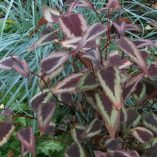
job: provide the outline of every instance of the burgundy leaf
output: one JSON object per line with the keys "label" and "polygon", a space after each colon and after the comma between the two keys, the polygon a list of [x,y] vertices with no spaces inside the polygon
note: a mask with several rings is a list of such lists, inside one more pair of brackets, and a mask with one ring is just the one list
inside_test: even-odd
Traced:
{"label": "burgundy leaf", "polygon": [[49,93],[48,90],[44,90],[44,91],[39,93],[34,96],[33,97],[30,101],[30,104],[31,106],[34,111],[37,111],[38,108],[41,103],[45,102]]}
{"label": "burgundy leaf", "polygon": [[146,62],[144,61],[140,51],[139,51],[134,43],[127,38],[125,37],[121,37],[118,41],[118,43],[121,49],[127,54],[132,58],[130,59],[133,59],[135,63],[141,67],[146,74],[147,74],[147,71]]}
{"label": "burgundy leaf", "polygon": [[148,46],[153,46],[155,42],[151,40],[147,39],[141,39],[133,41],[134,43],[137,47],[138,48],[142,48]]}
{"label": "burgundy leaf", "polygon": [[46,132],[45,131],[48,127],[54,113],[56,108],[56,104],[53,102],[49,102],[51,103],[42,103],[39,105],[38,114],[38,121],[39,127],[42,133]]}
{"label": "burgundy leaf", "polygon": [[57,30],[55,32],[54,29],[52,27],[48,27],[46,28],[45,28],[43,32],[42,31],[40,39],[35,42],[35,43],[30,46],[28,50],[29,52],[32,51],[37,48],[44,45],[48,44],[52,42],[56,39],[58,39],[58,35]]}
{"label": "burgundy leaf", "polygon": [[97,74],[100,84],[103,89],[105,93],[109,98],[113,105],[116,109],[121,109],[123,105],[122,102],[122,94],[121,79],[119,70],[115,67],[109,66],[111,67],[105,68],[103,68],[98,71]]}
{"label": "burgundy leaf", "polygon": [[108,157],[106,153],[104,152],[98,151],[94,151],[95,157]]}
{"label": "burgundy leaf", "polygon": [[72,93],[76,92],[77,88],[76,89],[76,84],[78,83],[80,79],[83,74],[84,73],[79,73],[77,74],[73,74],[66,78],[62,81],[58,83],[54,89],[51,90],[56,94],[67,93]]}
{"label": "burgundy leaf", "polygon": [[13,132],[15,127],[14,126],[12,123],[8,122],[2,122],[1,120],[0,125],[0,147],[7,142]]}
{"label": "burgundy leaf", "polygon": [[132,134],[139,142],[144,143],[148,142],[150,140],[154,137],[153,133],[149,130],[143,127],[137,127],[131,130]]}
{"label": "burgundy leaf", "polygon": [[[0,69],[6,69],[6,70],[9,70],[12,69],[13,67],[12,67],[14,63],[14,61],[13,58],[16,59],[19,58],[17,56],[13,56],[11,57],[9,56],[9,57],[7,57],[0,60]],[[12,58],[12,57],[14,57]]]}
{"label": "burgundy leaf", "polygon": [[157,65],[155,64],[151,64],[148,69],[148,76],[151,77],[157,76]]}
{"label": "burgundy leaf", "polygon": [[35,138],[33,133],[33,129],[30,127],[26,127],[28,128],[25,128],[17,132],[17,137],[21,143],[22,147],[28,150],[32,153],[34,157],[36,156],[35,145]]}
{"label": "burgundy leaf", "polygon": [[29,74],[30,70],[28,64],[27,65],[26,61],[23,60],[19,58],[14,57],[16,58],[12,57],[11,58],[13,59],[13,63],[12,67],[19,73],[24,77],[28,78],[29,76]]}
{"label": "burgundy leaf", "polygon": [[56,52],[52,53],[41,61],[41,72],[44,73],[49,74],[51,73],[62,65],[67,61],[69,57],[69,53],[63,52]]}
{"label": "burgundy leaf", "polygon": [[120,150],[122,151],[117,151],[114,153],[114,157],[140,157],[138,153],[135,151],[130,151]]}
{"label": "burgundy leaf", "polygon": [[65,153],[65,157],[86,157],[86,154],[83,148],[80,143],[73,143],[73,144],[69,146]]}
{"label": "burgundy leaf", "polygon": [[85,20],[82,14],[81,14],[67,13],[69,14],[65,14],[61,16],[60,20],[59,20],[62,31],[66,34],[67,38],[68,38],[72,39],[70,38],[81,37],[83,35],[87,28],[87,25]]}

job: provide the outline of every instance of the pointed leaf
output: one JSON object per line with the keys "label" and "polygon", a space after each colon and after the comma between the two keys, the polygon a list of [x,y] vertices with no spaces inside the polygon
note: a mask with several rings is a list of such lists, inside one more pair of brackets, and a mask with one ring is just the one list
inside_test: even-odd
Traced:
{"label": "pointed leaf", "polygon": [[143,127],[137,127],[131,130],[132,134],[139,142],[144,143],[148,142],[148,141],[154,137],[153,133],[149,130]]}
{"label": "pointed leaf", "polygon": [[69,54],[65,52],[54,52],[56,53],[52,53],[41,61],[41,72],[44,73],[49,74],[51,73],[58,68],[68,60],[69,56]]}
{"label": "pointed leaf", "polygon": [[19,57],[15,56],[11,56],[13,57],[10,56],[8,57],[6,57],[0,60],[0,69],[2,69],[11,70],[13,67],[12,68],[14,61],[12,58],[12,57],[17,59]]}
{"label": "pointed leaf", "polygon": [[95,157],[108,157],[106,153],[104,152],[98,151],[94,151]]}
{"label": "pointed leaf", "polygon": [[87,73],[83,75],[80,79],[77,85],[76,85],[78,90],[81,91],[86,91],[94,89],[99,86],[99,84],[96,80],[91,74],[92,73]]}
{"label": "pointed leaf", "polygon": [[14,126],[12,123],[8,122],[2,122],[1,120],[0,125],[0,147],[7,142],[13,132],[15,127]]}
{"label": "pointed leaf", "polygon": [[100,133],[102,129],[102,124],[100,120],[96,119],[94,119],[94,121],[93,119],[87,128],[86,127],[85,133],[87,138],[90,138],[95,136],[99,134],[100,134]]}
{"label": "pointed leaf", "polygon": [[121,109],[123,105],[122,102],[122,94],[121,79],[119,70],[115,67],[107,67],[109,68],[104,68],[98,71],[97,74],[100,84],[102,87],[105,93],[112,102],[113,106],[117,109]]}
{"label": "pointed leaf", "polygon": [[19,58],[14,57],[16,58],[12,57],[13,61],[13,63],[12,67],[19,73],[24,77],[28,78],[29,76],[30,69],[29,68],[28,63],[27,65],[26,61],[23,60]]}
{"label": "pointed leaf", "polygon": [[80,143],[74,143],[69,147],[68,148],[65,153],[65,157],[86,157],[86,154],[83,148]]}
{"label": "pointed leaf", "polygon": [[121,37],[118,41],[118,43],[121,49],[127,54],[132,58],[130,59],[133,59],[135,63],[141,67],[144,71],[145,73],[147,70],[146,65],[145,61],[144,61],[140,51],[139,51],[134,43],[127,38],[125,37]]}
{"label": "pointed leaf", "polygon": [[27,128],[21,130],[17,132],[17,137],[21,143],[22,147],[23,147],[30,151],[33,155],[34,157],[36,153],[35,150],[35,139],[32,128],[31,127],[27,127]]}
{"label": "pointed leaf", "polygon": [[41,34],[41,35],[40,39],[35,42],[35,43],[30,46],[28,50],[29,52],[34,50],[40,47],[50,43],[54,41],[56,39],[58,39],[58,35],[57,31],[53,31],[55,30],[51,27],[48,27],[44,29],[44,30]]}
{"label": "pointed leaf", "polygon": [[114,153],[114,157],[140,157],[138,153],[135,151],[125,151],[121,150],[123,151],[117,151]]}
{"label": "pointed leaf", "polygon": [[44,133],[47,128],[48,127],[54,113],[56,108],[56,104],[53,102],[49,102],[51,103],[42,103],[39,105],[38,112],[38,121],[39,127],[42,133]]}
{"label": "pointed leaf", "polygon": [[98,92],[95,96],[96,100],[96,103],[99,111],[105,123],[107,129],[111,137],[115,137],[115,135],[118,129],[120,120],[120,112],[113,107],[112,103],[107,95],[103,94],[98,94]]}
{"label": "pointed leaf", "polygon": [[47,96],[48,98],[49,94],[48,90],[44,90],[43,92],[40,92],[34,96],[33,97],[30,101],[30,104],[33,110],[36,111],[37,111],[38,108],[40,104],[46,102],[47,100]]}
{"label": "pointed leaf", "polygon": [[60,19],[59,21],[62,31],[66,34],[67,38],[70,38],[81,37],[86,30],[87,29],[87,25],[85,20],[82,14],[79,14],[69,13],[67,14],[63,14]]}
{"label": "pointed leaf", "polygon": [[52,89],[52,93],[53,92],[56,94],[67,93],[65,92],[69,93],[73,93],[77,91],[76,85],[80,80],[80,79],[83,74],[84,73],[81,73],[77,74],[73,74],[66,78],[62,81],[58,83],[54,89]]}
{"label": "pointed leaf", "polygon": [[156,134],[157,134],[157,116],[153,113],[148,113],[150,114],[145,114],[143,123],[145,127],[146,127],[152,131]]}

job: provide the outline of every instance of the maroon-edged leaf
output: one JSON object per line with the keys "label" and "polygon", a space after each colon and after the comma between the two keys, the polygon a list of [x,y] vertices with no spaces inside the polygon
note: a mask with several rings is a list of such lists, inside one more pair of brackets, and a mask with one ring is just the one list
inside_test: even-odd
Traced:
{"label": "maroon-edged leaf", "polygon": [[98,151],[94,151],[95,157],[108,157],[106,153],[104,152]]}
{"label": "maroon-edged leaf", "polygon": [[65,153],[65,157],[86,157],[86,155],[85,151],[81,145],[80,143],[74,143],[68,147]]}
{"label": "maroon-edged leaf", "polygon": [[41,103],[38,108],[38,121],[39,127],[42,133],[44,133],[47,128],[48,127],[54,113],[56,108],[56,104],[53,102],[49,102],[51,103]]}
{"label": "maroon-edged leaf", "polygon": [[154,137],[153,133],[149,130],[143,127],[137,127],[131,130],[132,135],[139,141],[139,142],[144,143],[148,142],[150,140]]}
{"label": "maroon-edged leaf", "polygon": [[122,102],[122,90],[121,83],[120,70],[119,72],[118,68],[110,66],[111,67],[105,68],[104,68],[100,70],[97,72],[97,76],[99,80],[100,84],[103,89],[105,93],[108,97],[112,103],[113,106],[117,109],[121,109],[123,105]]}
{"label": "maroon-edged leaf", "polygon": [[25,128],[17,132],[17,137],[21,143],[22,147],[23,147],[29,151],[30,152],[31,152],[34,157],[36,156],[35,145],[35,138],[33,133],[33,129],[30,127],[26,127],[28,128]]}
{"label": "maroon-edged leaf", "polygon": [[54,94],[68,93],[72,93],[76,92],[77,88],[76,89],[76,85],[80,80],[80,79],[83,74],[84,73],[81,73],[77,74],[73,74],[66,78],[62,81],[57,84],[56,87],[52,89],[52,92],[56,93]]}
{"label": "maroon-edged leaf", "polygon": [[69,53],[63,52],[54,52],[52,53],[45,58],[41,61],[41,73],[51,74],[49,73],[51,73],[62,65],[67,61],[69,57]]}
{"label": "maroon-edged leaf", "polygon": [[152,131],[157,135],[157,118],[156,114],[152,113],[148,113],[150,114],[145,114],[144,116],[143,125]]}
{"label": "maroon-edged leaf", "polygon": [[[18,58],[17,56],[12,56],[12,57],[10,56],[9,57],[6,57],[0,60],[0,69],[11,70],[13,68],[12,66],[13,66],[14,62],[13,58],[16,59]],[[12,58],[12,57],[14,57]]]}
{"label": "maroon-edged leaf", "polygon": [[151,64],[148,69],[148,76],[151,77],[156,77],[157,75],[157,64]]}
{"label": "maroon-edged leaf", "polygon": [[110,100],[108,96],[104,94],[100,94],[96,93],[95,95],[97,107],[98,107],[98,110],[101,115],[103,120],[104,120],[106,127],[108,131],[108,132],[112,138],[114,138],[119,126],[120,118],[120,111],[119,111],[113,107],[112,101]]}
{"label": "maroon-edged leaf", "polygon": [[1,120],[0,125],[0,147],[7,142],[13,132],[15,128],[15,127],[12,123],[8,122],[2,122]]}
{"label": "maroon-edged leaf", "polygon": [[131,63],[129,60],[125,59],[123,59],[119,56],[117,51],[114,52],[109,54],[108,56],[109,64],[113,66],[116,66],[120,69],[124,69],[130,67]]}
{"label": "maroon-edged leaf", "polygon": [[88,128],[87,126],[85,130],[86,138],[90,138],[95,136],[99,134],[100,134],[100,133],[102,129],[102,122],[99,120],[95,118],[95,119],[92,120],[88,126]]}
{"label": "maroon-edged leaf", "polygon": [[120,150],[122,150],[123,146],[123,142],[121,138],[119,137],[117,138],[110,138],[105,141],[106,149],[107,147],[107,152],[112,153],[115,151]]}
{"label": "maroon-edged leaf", "polygon": [[146,62],[144,61],[140,51],[139,51],[134,43],[127,38],[125,37],[121,37],[118,41],[118,43],[120,47],[125,53],[129,55],[134,62],[142,68],[140,69],[144,69],[143,70],[147,75],[147,71]]}
{"label": "maroon-edged leaf", "polygon": [[13,66],[12,64],[13,69],[14,69],[20,74],[24,77],[28,78],[29,76],[30,70],[28,65],[26,61],[19,58],[14,57],[16,58],[14,58],[12,55],[11,57],[13,60]]}
{"label": "maroon-edged leaf", "polygon": [[81,37],[83,35],[87,28],[87,25],[85,20],[83,16],[84,15],[79,14],[70,13],[66,14],[63,14],[60,19],[59,21],[62,31],[66,34],[67,38],[69,38],[72,39],[70,38]]}
{"label": "maroon-edged leaf", "polygon": [[45,6],[43,8],[43,15],[45,19],[48,23],[57,22],[59,21],[60,13],[56,10],[52,8]]}
{"label": "maroon-edged leaf", "polygon": [[30,46],[28,50],[29,52],[34,50],[35,49],[50,43],[53,42],[53,41],[58,39],[58,35],[57,31],[55,31],[52,27],[48,26],[50,27],[45,28],[41,34],[41,35],[40,39],[35,42],[35,43]]}
{"label": "maroon-edged leaf", "polygon": [[39,94],[34,95],[32,99],[30,100],[30,104],[33,110],[36,111],[37,111],[40,104],[46,102],[47,102],[47,98],[49,94],[49,91],[48,90],[44,90],[44,91],[37,93]]}
{"label": "maroon-edged leaf", "polygon": [[136,48],[142,48],[148,46],[152,46],[156,43],[154,41],[147,39],[139,39],[134,41],[133,40],[134,44],[138,47]]}
{"label": "maroon-edged leaf", "polygon": [[114,157],[140,157],[137,151],[131,150],[133,151],[129,150],[131,151],[120,150],[122,151],[117,151],[114,153]]}

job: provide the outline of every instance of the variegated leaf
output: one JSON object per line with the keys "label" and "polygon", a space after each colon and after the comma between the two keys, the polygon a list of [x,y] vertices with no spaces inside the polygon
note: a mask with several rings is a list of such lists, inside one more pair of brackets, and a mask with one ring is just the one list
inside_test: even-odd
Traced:
{"label": "variegated leaf", "polygon": [[80,143],[73,143],[73,144],[69,146],[65,153],[65,157],[87,157],[85,151]]}
{"label": "variegated leaf", "polygon": [[78,90],[81,91],[88,91],[94,89],[99,86],[99,84],[96,80],[92,75],[91,73],[87,73],[83,75],[80,79],[77,85],[76,85]]}
{"label": "variegated leaf", "polygon": [[56,52],[52,53],[45,58],[41,61],[41,73],[44,73],[49,74],[56,70],[67,61],[69,57],[69,53],[63,52]]}
{"label": "variegated leaf", "polygon": [[66,78],[62,81],[58,83],[55,87],[55,88],[52,89],[52,92],[56,94],[67,93],[73,93],[77,91],[76,84],[78,84],[78,81],[79,83],[81,76],[82,78],[83,73],[78,73],[80,74],[73,74]]}
{"label": "variegated leaf", "polygon": [[145,127],[146,127],[152,131],[156,134],[157,134],[157,116],[153,113],[148,113],[150,114],[145,114],[144,117],[143,123]]}
{"label": "variegated leaf", "polygon": [[108,157],[107,154],[107,153],[99,151],[94,151],[95,157]]}
{"label": "variegated leaf", "polygon": [[49,102],[51,103],[41,103],[38,108],[38,121],[39,127],[41,131],[41,133],[44,133],[48,127],[54,113],[56,108],[56,104],[53,102]]}
{"label": "variegated leaf", "polygon": [[42,74],[40,75],[41,77],[39,81],[40,90],[41,89],[49,88],[47,86],[47,85],[50,86],[51,86],[51,84],[52,80],[56,77],[64,70],[64,66],[62,64],[61,66],[52,72],[53,73],[47,74]]}
{"label": "variegated leaf", "polygon": [[48,28],[45,28],[43,32],[42,31],[41,36],[39,40],[38,40],[30,46],[28,50],[29,52],[34,50],[35,49],[39,48],[40,47],[50,43],[57,39],[58,39],[58,35],[57,31],[53,31],[55,30],[51,27],[46,27]]}
{"label": "variegated leaf", "polygon": [[114,151],[121,150],[123,147],[123,142],[121,138],[119,137],[117,138],[110,138],[105,141],[106,149],[107,147],[107,152],[112,153],[114,153]]}
{"label": "variegated leaf", "polygon": [[85,127],[84,126],[77,124],[75,124],[71,130],[71,134],[73,139],[76,143],[80,142],[85,139],[85,133],[84,135]]}
{"label": "variegated leaf", "polygon": [[138,48],[142,48],[148,46],[154,46],[155,42],[151,40],[147,39],[141,39],[133,41],[134,43],[137,47]]}
{"label": "variegated leaf", "polygon": [[70,38],[81,37],[83,35],[87,28],[87,25],[85,20],[82,14],[66,13],[68,14],[63,14],[60,19],[59,21],[62,31],[66,34],[67,38],[72,39]]}
{"label": "variegated leaf", "polygon": [[139,152],[132,150],[134,151],[130,151],[120,150],[122,151],[117,151],[114,153],[114,157],[140,157],[138,153]]}
{"label": "variegated leaf", "polygon": [[125,59],[123,59],[119,56],[118,51],[116,51],[114,52],[109,54],[108,56],[109,64],[113,66],[117,66],[119,69],[125,69],[129,67],[130,67],[131,63],[129,60]]}
{"label": "variegated leaf", "polygon": [[121,109],[123,105],[122,102],[122,92],[120,72],[119,72],[118,68],[114,67],[111,67],[111,66],[107,68],[104,68],[100,70],[97,72],[97,76],[99,80],[100,84],[102,87],[105,93],[108,97],[112,103],[115,108],[117,109]]}
{"label": "variegated leaf", "polygon": [[45,6],[43,8],[43,15],[45,19],[48,23],[57,22],[59,21],[60,13],[56,10],[52,8]]}
{"label": "variegated leaf", "polygon": [[[9,57],[6,57],[0,60],[0,69],[6,69],[6,70],[11,70],[13,68],[12,66],[13,66],[14,62],[13,58],[17,59],[18,58],[17,56],[12,56],[12,57],[10,56]],[[12,58],[12,57],[14,57]]]}
{"label": "variegated leaf", "polygon": [[137,48],[136,46],[132,41],[125,37],[121,37],[118,41],[118,43],[120,47],[124,52],[130,56],[133,61],[134,59],[134,62],[142,68],[147,75],[147,69],[145,61],[144,61],[141,53]]}
{"label": "variegated leaf", "polygon": [[86,137],[89,138],[93,137],[99,134],[100,134],[100,133],[102,130],[102,125],[101,121],[97,119],[93,119],[89,125],[85,130]]}
{"label": "variegated leaf", "polygon": [[13,132],[15,128],[15,127],[12,123],[8,122],[2,122],[1,120],[0,125],[0,147],[7,142]]}
{"label": "variegated leaf", "polygon": [[15,58],[17,57],[13,58],[15,57],[11,57],[13,60],[13,66],[12,64],[13,69],[14,69],[20,74],[24,77],[28,78],[29,76],[29,74],[30,70],[28,65],[26,61],[19,58]]}
{"label": "variegated leaf", "polygon": [[27,148],[22,145],[21,148],[21,153],[22,157],[24,157],[30,152]]}
{"label": "variegated leaf", "polygon": [[149,130],[143,127],[137,127],[131,130],[132,135],[139,141],[139,142],[144,143],[148,142],[150,140],[154,137],[153,133]]}
{"label": "variegated leaf", "polygon": [[43,90],[45,91],[40,92],[33,96],[31,100],[30,99],[30,104],[33,110],[36,111],[37,111],[38,108],[41,103],[43,103],[47,102],[49,95],[49,91],[47,90]]}
{"label": "variegated leaf", "polygon": [[28,128],[25,128],[17,132],[17,137],[21,143],[22,147],[26,149],[33,154],[34,157],[36,156],[35,145],[35,138],[33,133],[33,129],[30,127],[26,127]]}
{"label": "variegated leaf", "polygon": [[151,64],[148,69],[148,75],[150,78],[153,77],[157,77],[157,64]]}
{"label": "variegated leaf", "polygon": [[111,137],[115,137],[115,135],[118,129],[120,120],[120,111],[119,111],[113,107],[112,103],[107,95],[103,94],[97,94],[99,93],[95,94],[96,102],[98,109],[98,110],[100,113],[105,123],[107,129]]}

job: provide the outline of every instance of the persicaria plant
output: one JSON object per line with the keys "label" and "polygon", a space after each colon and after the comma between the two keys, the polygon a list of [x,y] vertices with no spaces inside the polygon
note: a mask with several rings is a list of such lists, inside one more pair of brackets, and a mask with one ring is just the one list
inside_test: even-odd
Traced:
{"label": "persicaria plant", "polygon": [[[0,68],[7,70],[15,70],[25,78],[38,77],[40,92],[35,95],[29,102],[33,119],[38,124],[35,129],[30,126],[23,128],[18,127],[13,118],[14,114],[12,110],[0,123],[0,146],[6,143],[15,130],[17,134],[17,137],[21,144],[21,153],[23,157],[30,153],[34,156],[37,156],[36,149],[36,144],[41,137],[45,136],[52,137],[58,134],[71,134],[73,141],[65,150],[65,157],[149,157],[155,157],[157,152],[157,118],[156,113],[153,109],[156,102],[157,89],[156,85],[157,77],[157,60],[151,56],[151,47],[157,47],[157,42],[147,39],[137,39],[133,38],[127,33],[130,31],[135,34],[141,31],[140,26],[132,23],[128,18],[119,18],[112,20],[113,15],[123,8],[118,0],[110,0],[101,8],[97,10],[90,0],[66,0],[64,4],[66,9],[55,8],[43,6],[43,15],[38,24],[36,31],[41,27],[44,29],[39,40],[32,45],[28,51],[33,51],[39,47],[51,43],[56,44],[56,51],[50,52],[48,56],[42,59],[40,65],[40,71],[36,73],[32,71],[26,61],[15,55],[9,56],[0,60]],[[83,7],[89,9],[97,15],[98,22],[90,26],[81,13],[76,13],[77,8]],[[57,123],[54,115],[59,106],[66,106],[69,111],[68,122]],[[62,75],[63,71],[66,73],[66,66],[72,67],[71,73],[66,75]],[[63,78],[57,82],[52,81],[59,75]],[[66,129],[61,130],[60,125],[64,125]],[[116,48],[110,48],[113,43]],[[106,21],[101,20],[105,15]],[[63,114],[62,119],[66,119]]]}

